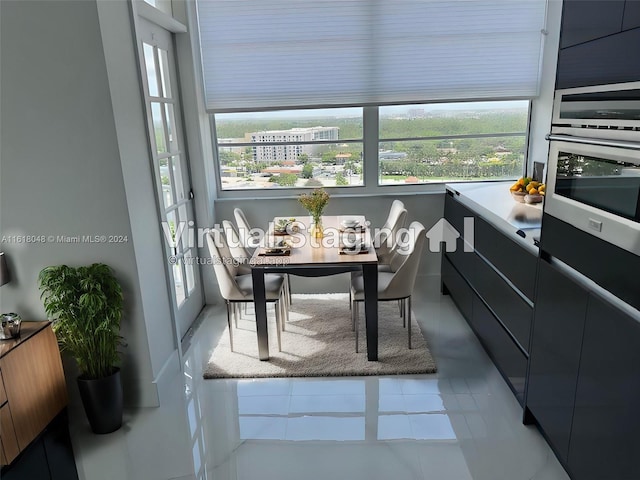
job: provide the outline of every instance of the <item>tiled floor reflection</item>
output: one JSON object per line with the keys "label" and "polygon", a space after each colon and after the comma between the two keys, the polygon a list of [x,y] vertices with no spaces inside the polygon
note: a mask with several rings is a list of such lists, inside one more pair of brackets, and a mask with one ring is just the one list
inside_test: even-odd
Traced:
{"label": "tiled floor reflection", "polygon": [[534,426],[521,425],[521,408],[448,297],[439,295],[437,284],[424,282],[415,288],[424,294],[414,296],[414,306],[423,330],[438,363],[438,374],[416,376],[221,380],[202,380],[202,363],[209,357],[210,349],[222,333],[225,319],[222,309],[212,309],[197,334],[185,360],[184,373],[175,373],[175,383],[162,394],[162,407],[127,413],[126,425],[115,434],[93,437],[79,419],[71,428],[81,479],[158,480],[170,479],[225,480],[323,480],[327,478],[363,479],[486,480],[565,480],[569,479]]}

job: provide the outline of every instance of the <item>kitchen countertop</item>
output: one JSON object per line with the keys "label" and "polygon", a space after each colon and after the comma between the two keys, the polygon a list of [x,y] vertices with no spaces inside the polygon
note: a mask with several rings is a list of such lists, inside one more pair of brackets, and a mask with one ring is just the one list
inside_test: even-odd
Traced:
{"label": "kitchen countertop", "polygon": [[488,222],[535,255],[538,255],[538,248],[533,241],[540,238],[542,214],[542,203],[536,204],[527,204],[516,202],[511,195],[509,188],[514,181],[504,182],[482,182],[447,184],[445,188],[455,194],[458,201],[481,216]]}

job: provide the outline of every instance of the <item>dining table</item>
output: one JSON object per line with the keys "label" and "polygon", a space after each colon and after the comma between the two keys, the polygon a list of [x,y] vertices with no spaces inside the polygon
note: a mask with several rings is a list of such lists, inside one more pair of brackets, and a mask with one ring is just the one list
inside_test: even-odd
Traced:
{"label": "dining table", "polygon": [[267,316],[267,305],[265,291],[265,273],[280,273],[308,277],[318,277],[356,271],[362,271],[364,283],[364,297],[367,355],[369,361],[378,361],[378,303],[377,299],[378,283],[378,260],[372,240],[372,236],[365,217],[361,215],[322,216],[323,237],[318,239],[311,230],[312,217],[298,217],[295,221],[291,221],[291,217],[275,217],[268,227],[260,245],[254,252],[250,260],[252,276],[259,358],[264,361],[269,360]]}

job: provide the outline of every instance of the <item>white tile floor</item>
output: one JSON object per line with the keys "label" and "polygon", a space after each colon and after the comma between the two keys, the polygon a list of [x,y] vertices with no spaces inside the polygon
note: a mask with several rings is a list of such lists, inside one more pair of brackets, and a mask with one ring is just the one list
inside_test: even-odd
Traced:
{"label": "white tile floor", "polygon": [[81,480],[162,480],[166,479],[251,480],[389,479],[462,480],[564,480],[568,477],[535,427],[521,424],[521,408],[448,296],[440,296],[436,282],[423,280],[416,287],[413,306],[439,366],[438,374],[414,376],[239,380],[202,380],[202,367],[226,321],[221,307],[211,307],[186,356],[184,376],[176,374],[172,386],[161,394],[161,407],[126,412],[124,428],[108,436],[90,435],[81,415],[72,415],[72,439]]}

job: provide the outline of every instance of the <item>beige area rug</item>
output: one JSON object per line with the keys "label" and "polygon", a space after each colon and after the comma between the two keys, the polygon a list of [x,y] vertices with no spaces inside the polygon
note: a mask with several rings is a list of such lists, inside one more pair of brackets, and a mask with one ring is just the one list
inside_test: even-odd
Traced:
{"label": "beige area rug", "polygon": [[348,294],[333,294],[311,295],[294,295],[286,330],[282,335],[282,352],[278,352],[273,305],[268,306],[269,343],[270,361],[258,360],[257,340],[252,304],[233,329],[234,341],[234,352],[229,351],[229,333],[226,329],[214,350],[204,371],[203,378],[231,378],[381,375],[436,373],[436,364],[414,318],[412,322],[412,350],[407,347],[407,329],[403,328],[396,302],[379,302],[379,362],[367,361],[363,307],[360,308],[360,352],[355,354],[355,334],[352,330]]}

